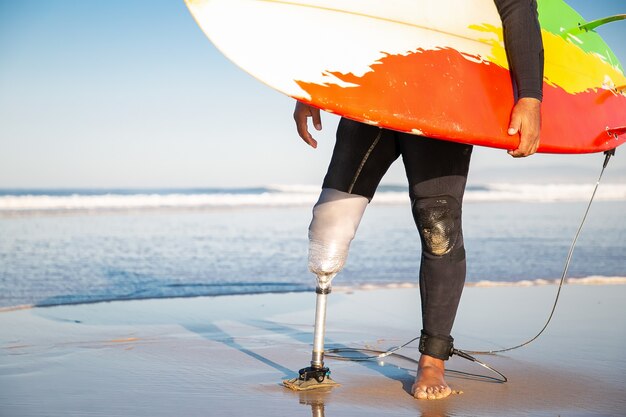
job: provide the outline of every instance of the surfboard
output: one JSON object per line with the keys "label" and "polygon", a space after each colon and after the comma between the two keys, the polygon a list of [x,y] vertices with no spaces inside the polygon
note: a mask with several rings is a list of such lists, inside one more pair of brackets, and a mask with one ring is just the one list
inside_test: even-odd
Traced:
{"label": "surfboard", "polygon": [[[265,0],[185,0],[193,17],[218,50],[246,72],[278,91],[332,113],[390,129],[452,141],[505,149],[515,149],[520,138],[507,135],[510,112],[514,104],[514,95],[503,40],[502,25],[493,0],[301,0],[287,1]],[[562,0],[538,0],[545,54],[543,118],[539,153],[589,153],[613,149],[626,141],[626,77],[617,57],[593,29],[612,20],[588,22]]]}

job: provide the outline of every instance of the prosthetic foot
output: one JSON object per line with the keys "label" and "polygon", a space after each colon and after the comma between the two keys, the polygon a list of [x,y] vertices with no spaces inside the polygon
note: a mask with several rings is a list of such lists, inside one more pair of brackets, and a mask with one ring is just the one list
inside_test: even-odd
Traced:
{"label": "prosthetic foot", "polygon": [[300,391],[331,387],[340,385],[331,379],[329,367],[324,366],[324,343],[327,297],[331,290],[331,281],[342,268],[346,260],[350,243],[353,239],[368,202],[367,198],[330,189],[323,189],[319,199],[313,210],[313,219],[309,228],[309,269],[316,274],[317,283],[316,290],[317,298],[312,359],[309,367],[300,369],[298,377],[282,381],[285,386],[293,390]]}
{"label": "prosthetic foot", "polygon": [[318,284],[316,291],[317,294],[314,339],[311,366],[299,370],[299,377],[282,381],[287,388],[298,391],[337,386],[340,385],[331,379],[329,368],[324,366],[323,355],[324,357],[324,340],[327,296],[331,290],[329,285],[326,289],[322,289]]}

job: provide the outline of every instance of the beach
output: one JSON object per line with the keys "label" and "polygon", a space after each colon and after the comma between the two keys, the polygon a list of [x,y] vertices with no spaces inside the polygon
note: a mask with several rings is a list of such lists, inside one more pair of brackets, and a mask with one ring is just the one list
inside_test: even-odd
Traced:
{"label": "beach", "polygon": [[[626,363],[621,352],[626,339],[625,285],[565,285],[553,322],[541,337],[526,347],[499,355],[479,356],[484,361],[506,375],[510,382],[498,383],[484,378],[459,374],[455,370],[492,377],[488,370],[455,356],[449,361],[447,380],[456,393],[446,400],[426,401],[412,399],[409,390],[415,376],[415,364],[392,356],[377,362],[351,362],[326,359],[334,379],[342,385],[326,392],[295,393],[283,387],[280,380],[292,377],[310,361],[314,293],[262,294],[113,302],[24,309],[0,313],[0,416],[206,416],[229,415],[288,416],[487,416],[626,416]],[[455,346],[462,349],[493,349],[520,343],[538,331],[548,315],[557,289],[555,285],[522,287],[466,288],[454,330]],[[418,289],[414,288],[381,288],[373,290],[339,290],[330,295],[326,346],[366,347],[385,350],[413,338],[419,331]],[[415,343],[402,350],[402,355],[417,358]]]}

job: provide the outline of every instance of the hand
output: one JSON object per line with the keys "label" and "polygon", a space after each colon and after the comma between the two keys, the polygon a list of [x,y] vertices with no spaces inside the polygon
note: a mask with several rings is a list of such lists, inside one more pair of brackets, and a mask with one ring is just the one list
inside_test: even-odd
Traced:
{"label": "hand", "polygon": [[517,149],[507,151],[510,155],[517,158],[531,155],[536,152],[540,142],[541,116],[541,101],[534,98],[520,98],[512,110],[510,122],[508,130],[508,135],[515,135],[519,133],[520,137],[520,141]]}
{"label": "hand", "polygon": [[318,131],[322,130],[321,118],[319,109],[296,100],[296,104],[293,116],[295,121],[298,134],[303,140],[313,148],[317,148],[317,142],[308,131],[308,118],[312,116],[313,126]]}

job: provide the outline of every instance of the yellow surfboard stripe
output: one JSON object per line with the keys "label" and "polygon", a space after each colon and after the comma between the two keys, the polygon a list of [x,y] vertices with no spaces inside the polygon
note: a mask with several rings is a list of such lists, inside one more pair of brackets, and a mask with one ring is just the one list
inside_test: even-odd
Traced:
{"label": "yellow surfboard stripe", "polygon": [[[571,94],[575,94],[590,90],[606,89],[618,93],[618,86],[626,84],[626,77],[618,68],[605,61],[604,57],[595,53],[587,53],[573,43],[575,39],[568,41],[561,37],[542,29],[542,35],[546,59],[544,73],[544,79],[547,84],[559,87]],[[508,69],[508,63],[504,47],[503,34],[502,28],[489,25],[471,25],[470,29],[496,35],[497,39],[491,37],[480,40],[492,46],[491,54],[487,59],[495,64]]]}

